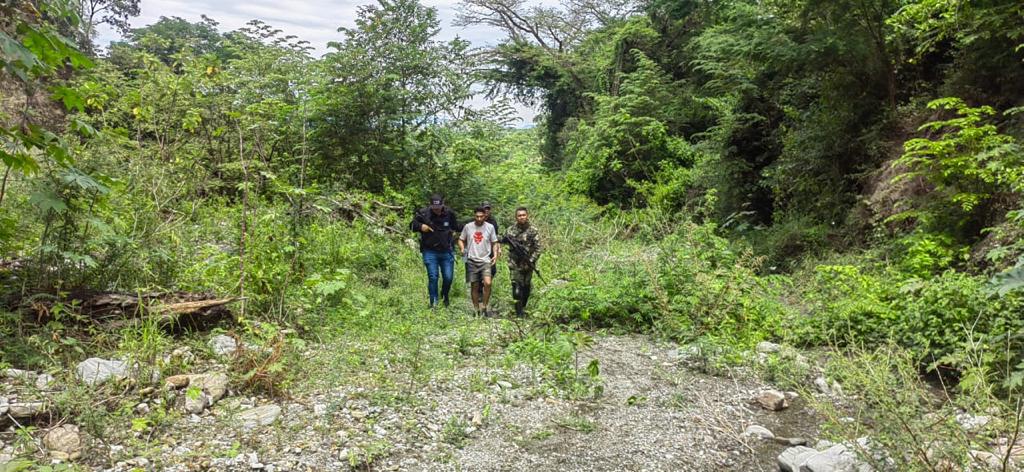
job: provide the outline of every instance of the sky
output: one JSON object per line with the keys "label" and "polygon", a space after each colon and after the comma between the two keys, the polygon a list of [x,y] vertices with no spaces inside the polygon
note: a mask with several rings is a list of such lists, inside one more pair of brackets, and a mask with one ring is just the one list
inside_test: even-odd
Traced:
{"label": "sky", "polygon": [[[353,27],[359,5],[369,4],[374,0],[311,0],[305,1],[249,0],[192,1],[186,0],[140,0],[141,14],[130,21],[132,27],[141,27],[157,22],[161,16],[183,18],[191,22],[199,22],[203,13],[219,23],[223,33],[243,27],[251,19],[259,19],[276,28],[310,42],[315,49],[314,54],[318,56],[327,52],[326,43],[341,39],[341,33],[336,32],[339,27]],[[456,16],[459,0],[420,0],[423,4],[437,9],[441,27],[437,40],[447,40],[460,37],[479,47],[496,45],[503,37],[503,33],[496,29],[482,26],[460,27],[451,25]],[[521,105],[515,105],[521,121],[515,125],[520,127],[531,126],[537,110]],[[97,44],[106,47],[111,41],[119,39],[119,34],[106,25],[102,25],[98,30]],[[473,106],[484,106],[489,103],[482,97],[476,97],[469,103]],[[557,0],[541,0],[541,3],[557,4]]]}

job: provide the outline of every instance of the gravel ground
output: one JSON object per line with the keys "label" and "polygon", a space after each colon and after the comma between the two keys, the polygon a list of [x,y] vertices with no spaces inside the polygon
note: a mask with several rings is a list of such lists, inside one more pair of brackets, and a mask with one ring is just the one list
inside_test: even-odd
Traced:
{"label": "gravel ground", "polygon": [[[503,356],[483,353],[451,354],[453,368],[439,369],[426,384],[408,381],[402,372],[380,374],[372,384],[321,384],[320,364],[310,361],[307,385],[288,400],[229,395],[201,414],[173,416],[154,438],[145,432],[127,433],[106,441],[89,441],[81,460],[89,469],[122,472],[142,470],[316,471],[337,470],[483,471],[584,471],[777,470],[776,457],[785,447],[774,442],[743,437],[741,433],[750,424],[760,424],[782,435],[815,437],[815,418],[798,402],[783,412],[769,412],[750,402],[762,385],[753,380],[705,375],[687,365],[677,346],[655,343],[643,336],[596,335],[593,344],[579,354],[581,368],[598,359],[603,394],[595,400],[570,400],[547,387],[534,368],[502,362]],[[242,418],[256,407],[278,405],[282,412],[271,425],[243,427]],[[333,346],[317,346],[310,352],[329,352]]]}

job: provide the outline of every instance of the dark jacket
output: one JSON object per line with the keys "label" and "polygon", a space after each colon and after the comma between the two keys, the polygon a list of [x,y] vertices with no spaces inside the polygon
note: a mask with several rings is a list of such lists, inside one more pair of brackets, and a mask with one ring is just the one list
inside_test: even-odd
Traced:
{"label": "dark jacket", "polygon": [[[411,230],[420,234],[420,250],[451,251],[453,247],[453,233],[461,232],[461,226],[458,222],[455,214],[449,207],[445,206],[440,215],[435,214],[429,207],[422,208],[415,213],[410,226]],[[422,232],[420,227],[424,223],[432,228],[433,232]]]}

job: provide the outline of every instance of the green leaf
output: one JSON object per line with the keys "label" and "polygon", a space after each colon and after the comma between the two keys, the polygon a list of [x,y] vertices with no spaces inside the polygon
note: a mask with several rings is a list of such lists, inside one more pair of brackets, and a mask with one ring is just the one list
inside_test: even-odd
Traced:
{"label": "green leaf", "polygon": [[59,213],[67,210],[67,206],[63,199],[51,190],[47,189],[32,193],[29,199],[29,203],[44,213],[51,211]]}
{"label": "green leaf", "polygon": [[993,277],[990,283],[991,291],[1002,297],[1015,290],[1019,290],[1024,288],[1024,267],[1019,266],[1010,269]]}

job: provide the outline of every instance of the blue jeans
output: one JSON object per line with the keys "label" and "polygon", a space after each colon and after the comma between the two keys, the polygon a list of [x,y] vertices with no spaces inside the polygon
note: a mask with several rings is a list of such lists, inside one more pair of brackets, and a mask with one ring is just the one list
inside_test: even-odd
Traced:
{"label": "blue jeans", "polygon": [[440,296],[447,302],[449,298],[449,292],[453,281],[454,263],[454,255],[452,251],[423,250],[422,253],[423,262],[426,268],[428,277],[428,290],[430,301],[430,306],[436,305],[439,299],[438,292],[438,282],[439,274],[442,280],[441,292]]}

